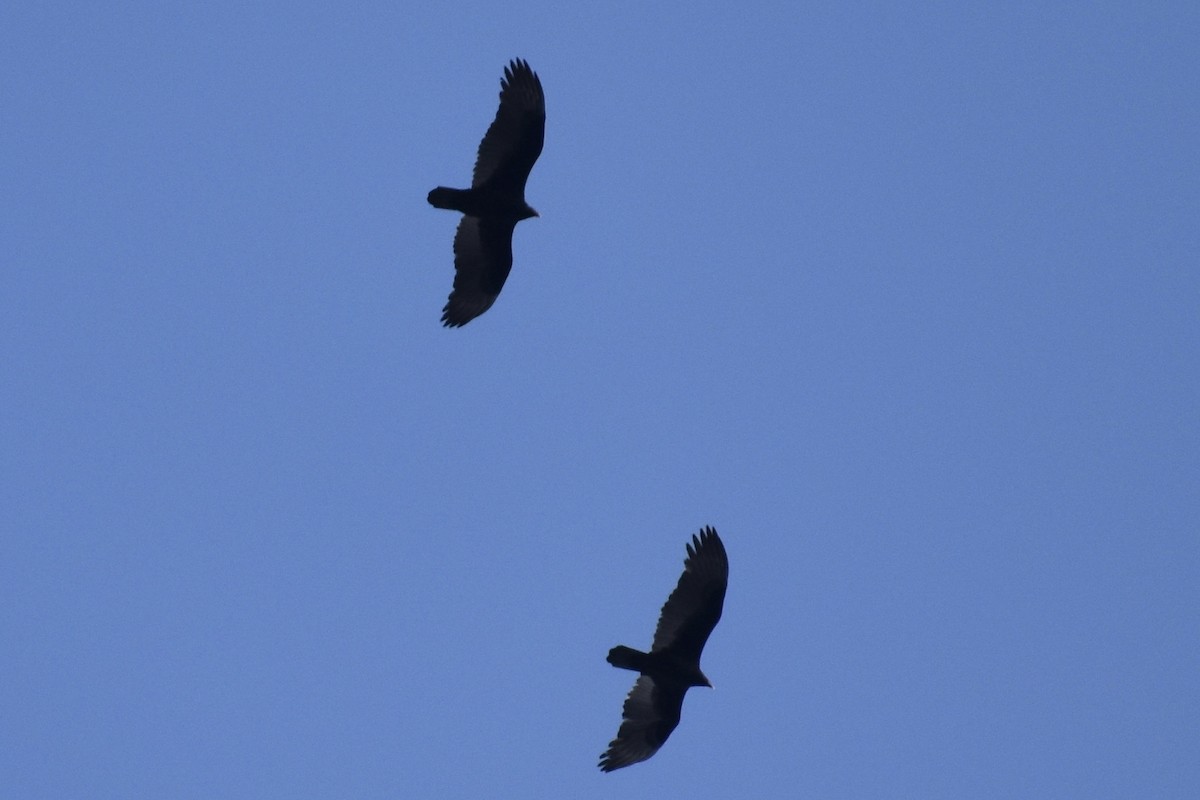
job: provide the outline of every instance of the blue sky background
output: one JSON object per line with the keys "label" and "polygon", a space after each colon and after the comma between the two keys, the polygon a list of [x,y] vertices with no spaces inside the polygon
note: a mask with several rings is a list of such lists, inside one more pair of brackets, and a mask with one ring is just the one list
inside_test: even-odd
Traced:
{"label": "blue sky background", "polygon": [[[1195,3],[691,4],[686,11],[638,3],[15,3],[0,9],[0,638],[0,796],[16,798],[655,798],[1196,798],[1200,785],[1200,10]],[[478,142],[494,113],[503,65],[524,56],[542,76],[549,110],[545,149],[527,190],[541,217],[519,225],[512,276],[492,311],[458,331],[437,322],[452,280],[453,215],[425,204],[431,186],[467,184]],[[681,726],[655,759],[608,776],[595,769],[633,679],[603,662],[613,643],[648,646],[659,609],[681,570],[685,540],[706,523],[719,528],[733,564],[726,609],[703,661],[717,688],[690,693]]]}

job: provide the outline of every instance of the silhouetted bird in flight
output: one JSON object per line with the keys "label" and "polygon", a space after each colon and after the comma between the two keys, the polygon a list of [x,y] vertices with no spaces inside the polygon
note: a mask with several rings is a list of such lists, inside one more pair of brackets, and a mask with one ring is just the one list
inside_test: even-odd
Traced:
{"label": "silhouetted bird in flight", "polygon": [[543,147],[545,116],[544,94],[539,78],[524,60],[514,59],[505,69],[501,85],[499,108],[479,147],[470,189],[453,189],[439,186],[428,193],[428,202],[436,207],[464,213],[454,238],[455,280],[441,319],[446,328],[463,326],[489,309],[502,289],[512,267],[512,236],[517,222],[539,214],[525,202],[524,191],[528,176]]}
{"label": "silhouetted bird in flight", "polygon": [[713,528],[706,527],[688,543],[684,572],[662,609],[650,651],[645,653],[620,645],[610,650],[606,660],[614,666],[640,673],[624,704],[622,722],[616,737],[601,757],[599,766],[602,771],[608,772],[648,759],[656,753],[679,723],[685,693],[693,686],[712,686],[700,669],[700,657],[707,640],[721,616],[728,578],[728,559],[722,542]]}

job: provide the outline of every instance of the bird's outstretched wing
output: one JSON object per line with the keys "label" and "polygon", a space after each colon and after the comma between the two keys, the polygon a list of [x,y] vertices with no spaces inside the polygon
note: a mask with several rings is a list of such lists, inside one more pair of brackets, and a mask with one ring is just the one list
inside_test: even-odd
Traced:
{"label": "bird's outstretched wing", "polygon": [[478,187],[486,183],[504,191],[512,191],[521,197],[528,176],[543,147],[545,121],[545,101],[540,79],[523,59],[513,59],[505,69],[505,76],[501,83],[500,102],[496,116],[480,143],[473,174],[472,187]]}
{"label": "bird's outstretched wing", "polygon": [[442,321],[446,327],[460,327],[487,311],[495,301],[510,272],[512,264],[512,239],[515,223],[500,219],[463,216],[454,237],[455,273],[453,289],[443,310]]}
{"label": "bird's outstretched wing", "polygon": [[728,581],[729,567],[726,551],[715,529],[706,526],[687,546],[688,557],[685,561],[685,569],[677,585],[662,608],[652,645],[651,653],[670,650],[682,658],[698,663],[703,649],[711,633],[721,616]]}
{"label": "bird's outstretched wing", "polygon": [[615,739],[611,741],[607,750],[601,757],[599,766],[602,771],[609,772],[648,759],[656,753],[679,723],[685,690],[664,688],[655,683],[651,677],[643,674],[637,679],[624,704],[622,722]]}

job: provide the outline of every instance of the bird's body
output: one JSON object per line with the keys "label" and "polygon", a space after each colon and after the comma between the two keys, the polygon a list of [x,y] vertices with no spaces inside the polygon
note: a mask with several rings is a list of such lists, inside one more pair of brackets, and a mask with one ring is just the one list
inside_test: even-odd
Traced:
{"label": "bird's body", "polygon": [[707,678],[699,669],[697,663],[668,651],[645,653],[619,644],[610,650],[606,660],[615,667],[636,671],[651,677],[658,686],[673,685],[683,691],[692,687],[712,687]]}
{"label": "bird's body", "polygon": [[640,673],[623,706],[623,719],[617,735],[601,758],[600,769],[607,772],[650,758],[659,749],[679,723],[683,700],[688,688],[712,685],[700,669],[700,656],[708,638],[721,616],[728,579],[728,560],[723,544],[714,529],[706,526],[688,545],[684,573],[663,607],[650,652],[646,653],[621,645],[610,649],[607,660],[614,666]]}
{"label": "bird's body", "polygon": [[429,192],[428,201],[434,207],[458,211],[464,214],[454,238],[455,270],[454,288],[443,311],[442,322],[446,327],[460,327],[490,309],[505,282],[512,267],[512,236],[517,222],[538,215],[525,201],[524,192],[527,178],[543,147],[545,118],[544,96],[540,80],[526,62],[516,58],[506,68],[497,112],[479,147],[470,189],[436,188]]}
{"label": "bird's body", "polygon": [[536,216],[536,212],[525,203],[523,197],[519,198],[493,190],[487,186],[468,190],[438,187],[430,192],[427,199],[430,204],[437,208],[458,211],[468,216],[479,218],[493,218],[516,221]]}

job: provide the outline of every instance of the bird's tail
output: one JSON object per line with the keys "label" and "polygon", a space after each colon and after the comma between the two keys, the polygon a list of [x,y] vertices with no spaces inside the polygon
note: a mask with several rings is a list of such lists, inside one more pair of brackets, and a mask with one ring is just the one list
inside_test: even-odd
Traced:
{"label": "bird's tail", "polygon": [[645,666],[647,654],[625,646],[620,645],[610,649],[606,661],[616,667],[641,672]]}
{"label": "bird's tail", "polygon": [[439,186],[429,192],[427,199],[430,204],[437,208],[452,210],[461,210],[462,205],[460,197],[467,193],[463,190],[453,189]]}

